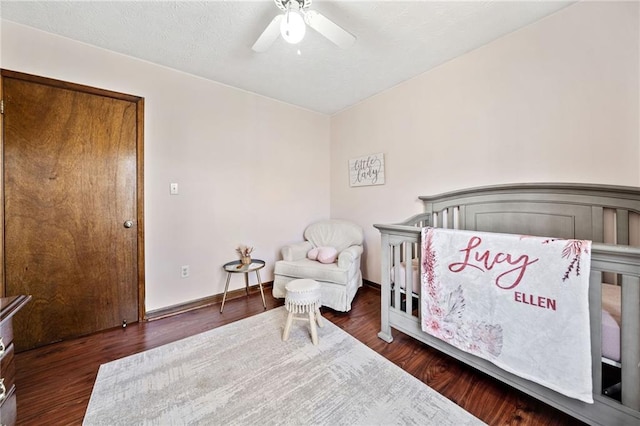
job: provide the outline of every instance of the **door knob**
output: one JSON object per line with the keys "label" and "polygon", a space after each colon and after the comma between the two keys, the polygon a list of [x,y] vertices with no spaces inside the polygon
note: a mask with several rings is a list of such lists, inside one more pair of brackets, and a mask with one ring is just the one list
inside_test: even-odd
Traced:
{"label": "door knob", "polygon": [[127,228],[131,228],[133,225],[133,221],[129,220],[128,220],[124,222],[124,227]]}

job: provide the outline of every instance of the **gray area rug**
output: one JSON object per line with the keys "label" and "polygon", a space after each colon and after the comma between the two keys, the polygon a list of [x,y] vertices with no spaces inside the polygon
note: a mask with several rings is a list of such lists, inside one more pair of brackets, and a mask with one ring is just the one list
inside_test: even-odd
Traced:
{"label": "gray area rug", "polygon": [[278,308],[204,333],[102,365],[99,370],[83,424],[88,425],[412,425],[476,425],[482,422],[325,319],[324,327],[318,329],[319,346],[311,345],[307,323],[294,321],[288,342],[281,342],[281,336],[287,313],[284,308]]}

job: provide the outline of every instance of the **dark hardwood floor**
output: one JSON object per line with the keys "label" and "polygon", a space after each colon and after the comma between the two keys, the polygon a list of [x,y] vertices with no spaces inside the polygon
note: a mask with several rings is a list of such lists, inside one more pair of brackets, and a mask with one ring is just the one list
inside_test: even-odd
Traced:
{"label": "dark hardwood floor", "polygon": [[[171,342],[263,312],[260,295],[256,292],[248,296],[226,302],[223,315],[219,313],[219,304],[151,322],[141,323],[43,347],[25,352],[16,355],[18,416],[18,425],[74,425],[81,424],[98,370],[101,364]],[[577,425],[581,423],[570,417],[458,362],[395,330],[393,343],[388,344],[377,337],[380,319],[380,293],[378,289],[366,286],[359,290],[350,313],[341,313],[323,308],[323,316],[434,389],[490,425]],[[284,301],[271,298],[270,291],[266,294],[268,309],[281,306]]]}

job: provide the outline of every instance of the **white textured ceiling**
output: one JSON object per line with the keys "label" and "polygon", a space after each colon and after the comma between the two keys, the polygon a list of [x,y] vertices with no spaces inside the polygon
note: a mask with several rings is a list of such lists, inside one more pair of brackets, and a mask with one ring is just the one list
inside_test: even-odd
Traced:
{"label": "white textured ceiling", "polygon": [[568,6],[572,1],[314,1],[310,6],[356,36],[356,43],[347,50],[342,50],[309,28],[303,41],[297,46],[289,45],[280,37],[266,53],[255,53],[250,48],[268,23],[279,11],[272,0],[249,1],[9,1],[1,0],[0,16],[5,19],[179,70],[326,114],[333,114],[358,102]]}

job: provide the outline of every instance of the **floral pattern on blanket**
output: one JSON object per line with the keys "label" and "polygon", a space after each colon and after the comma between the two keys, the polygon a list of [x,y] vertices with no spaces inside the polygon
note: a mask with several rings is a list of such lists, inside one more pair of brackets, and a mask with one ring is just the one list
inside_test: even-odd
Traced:
{"label": "floral pattern on blanket", "polygon": [[[589,254],[590,241],[586,240],[582,240],[570,239],[568,240],[556,238],[552,238],[543,241],[542,244],[548,244],[557,241],[567,241],[562,252],[562,258],[570,258],[570,262],[562,279],[563,282],[569,279],[572,271],[575,269],[575,275],[580,276],[581,269],[580,260],[583,254]],[[521,238],[527,238],[531,236],[521,236]]]}
{"label": "floral pattern on blanket", "polygon": [[423,329],[427,330],[430,334],[470,353],[495,357],[499,356],[502,350],[503,338],[502,327],[498,324],[489,324],[483,321],[464,321],[465,302],[464,291],[461,285],[447,294],[442,294],[442,289],[440,283],[435,275],[435,268],[437,261],[432,245],[432,236],[428,234],[425,242],[422,260],[422,269],[427,287],[427,294],[422,296],[423,310],[429,314],[423,316]]}
{"label": "floral pattern on blanket", "polygon": [[[583,254],[589,254],[589,250],[590,242],[583,240],[568,240],[562,252],[562,258],[569,258],[570,262],[564,275],[562,281],[568,280],[575,266],[575,275],[580,276],[581,267],[580,260]],[[543,243],[547,243],[555,240],[548,240]]]}

